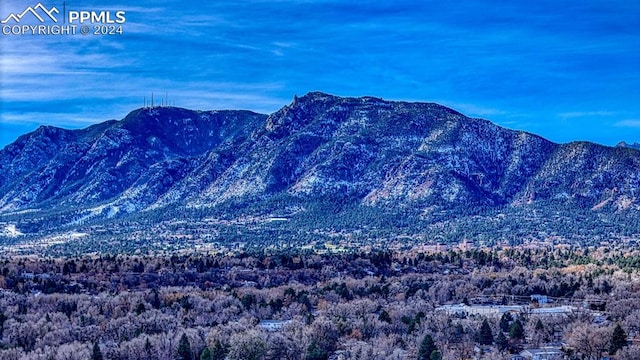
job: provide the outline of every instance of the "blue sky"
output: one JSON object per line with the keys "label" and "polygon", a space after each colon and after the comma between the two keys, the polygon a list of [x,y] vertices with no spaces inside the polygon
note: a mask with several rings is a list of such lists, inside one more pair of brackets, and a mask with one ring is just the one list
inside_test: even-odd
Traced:
{"label": "blue sky", "polygon": [[[157,98],[167,93],[176,106],[205,110],[216,109],[248,109],[268,114],[289,103],[294,96],[317,90],[343,96],[375,96],[393,100],[438,102],[471,116],[485,118],[503,126],[534,132],[559,143],[582,139],[614,146],[618,141],[640,141],[640,1],[576,1],[393,1],[359,2],[331,1],[135,1],[71,1],[67,1],[67,10],[126,10],[123,35],[107,36],[0,36],[0,147],[42,124],[77,128],[110,119],[120,119],[143,104],[143,98],[155,92]],[[0,4],[0,19],[38,2],[3,0]],[[42,1],[44,6],[62,8],[62,1]]]}

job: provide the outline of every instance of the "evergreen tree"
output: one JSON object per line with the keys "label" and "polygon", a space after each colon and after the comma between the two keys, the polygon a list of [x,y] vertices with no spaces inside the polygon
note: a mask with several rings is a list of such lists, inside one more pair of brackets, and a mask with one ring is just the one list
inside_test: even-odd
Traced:
{"label": "evergreen tree", "polygon": [[93,345],[91,360],[103,360],[103,355],[97,342],[96,341]]}
{"label": "evergreen tree", "polygon": [[392,320],[389,314],[384,309],[379,316],[378,319],[381,321],[388,322],[386,323],[391,323]]}
{"label": "evergreen tree", "polygon": [[146,339],[144,349],[145,347],[145,353],[146,353],[148,358],[151,358],[153,353],[153,349],[148,337]]}
{"label": "evergreen tree", "polygon": [[224,360],[228,352],[227,347],[220,342],[220,341],[216,339],[213,345],[210,350],[211,352],[211,359],[214,360]]}
{"label": "evergreen tree", "polygon": [[214,359],[212,353],[209,349],[208,347],[205,347],[200,356],[200,360],[212,360]]}
{"label": "evergreen tree", "polygon": [[135,311],[137,315],[139,315],[145,311],[146,311],[145,305],[143,303],[139,303],[137,306]]}
{"label": "evergreen tree", "polygon": [[418,360],[430,360],[431,356],[434,351],[438,351],[438,350],[431,336],[431,335],[426,334],[421,342],[418,353]]}
{"label": "evergreen tree", "polygon": [[625,332],[618,322],[614,330],[612,336],[611,343],[609,351],[610,354],[615,355],[617,351],[627,345],[627,336]]}
{"label": "evergreen tree", "polygon": [[483,322],[479,331],[477,341],[482,345],[491,345],[493,342],[493,336],[491,328],[486,318]]}
{"label": "evergreen tree", "polygon": [[545,330],[545,326],[544,325],[540,319],[537,319],[532,336],[532,340],[535,345],[539,346],[541,342],[547,342],[549,341],[548,336]]}
{"label": "evergreen tree", "polygon": [[158,309],[161,307],[162,303],[161,299],[160,298],[159,293],[157,289],[154,289],[153,292],[153,296],[150,302],[153,308]]}
{"label": "evergreen tree", "polygon": [[495,341],[496,345],[500,351],[504,351],[505,350],[509,347],[509,343],[508,340],[502,331],[499,331],[497,337],[496,335]]}
{"label": "evergreen tree", "polygon": [[177,359],[180,360],[192,360],[192,353],[190,343],[187,336],[183,333],[179,341],[177,351]]}
{"label": "evergreen tree", "polygon": [[451,334],[451,339],[454,343],[458,343],[463,342],[465,333],[463,326],[459,323],[455,325]]}
{"label": "evergreen tree", "polygon": [[438,350],[433,350],[430,356],[430,360],[442,360],[442,355],[440,351]]}
{"label": "evergreen tree", "polygon": [[327,353],[320,345],[316,340],[313,340],[307,349],[305,360],[326,360],[328,359],[328,355]]}
{"label": "evergreen tree", "polygon": [[[0,312],[0,333],[3,330],[4,324],[7,319],[8,319],[6,315],[2,312]],[[48,314],[47,315],[48,317]]]}
{"label": "evergreen tree", "polygon": [[523,339],[524,337],[524,329],[522,324],[519,319],[517,319],[510,325],[509,330],[509,335],[511,339]]}
{"label": "evergreen tree", "polygon": [[513,318],[511,314],[507,312],[504,312],[502,316],[499,323],[500,330],[503,332],[507,332],[509,331],[509,327],[510,325],[513,320]]}

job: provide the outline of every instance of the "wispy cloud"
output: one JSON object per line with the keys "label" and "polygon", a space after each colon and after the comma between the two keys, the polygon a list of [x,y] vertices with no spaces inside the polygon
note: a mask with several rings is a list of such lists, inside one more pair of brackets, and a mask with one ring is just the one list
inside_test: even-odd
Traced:
{"label": "wispy cloud", "polygon": [[563,119],[581,118],[586,117],[608,117],[616,115],[618,113],[611,111],[578,111],[576,112],[566,112],[558,114],[559,117]]}
{"label": "wispy cloud", "polygon": [[614,125],[616,127],[635,128],[636,128],[640,129],[640,119],[627,119],[629,120],[624,120],[616,122]]}
{"label": "wispy cloud", "polygon": [[487,117],[499,115],[506,115],[507,111],[495,108],[491,108],[482,106],[477,104],[470,104],[464,103],[450,102],[445,100],[443,101],[437,101],[463,113],[468,116],[475,117]]}
{"label": "wispy cloud", "polygon": [[[580,139],[612,144],[634,126],[613,126],[613,119],[636,119],[640,111],[640,78],[636,31],[640,26],[640,3],[625,0],[577,2],[559,8],[550,0],[531,2],[497,1],[490,7],[479,1],[429,2],[403,0],[391,2],[347,2],[336,0],[252,0],[239,5],[234,1],[188,2],[173,0],[158,1],[142,0],[134,4],[90,0],[72,3],[78,8],[94,10],[126,10],[127,21],[120,36],[40,37],[0,36],[0,121],[64,124],[64,117],[80,126],[84,119],[101,120],[120,117],[154,91],[168,94],[179,105],[201,109],[242,108],[268,113],[289,102],[292,96],[317,89],[341,95],[370,95],[399,100],[438,101],[470,116],[482,117],[504,124],[514,121],[525,129],[563,141]],[[25,8],[24,0],[3,0],[0,4],[0,16]],[[565,120],[588,121],[589,127],[559,130],[557,122]]]}

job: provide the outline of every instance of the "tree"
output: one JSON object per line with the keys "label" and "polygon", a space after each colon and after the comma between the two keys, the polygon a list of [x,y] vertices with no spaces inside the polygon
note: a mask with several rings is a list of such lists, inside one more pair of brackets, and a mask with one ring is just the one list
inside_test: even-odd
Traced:
{"label": "tree", "polygon": [[333,322],[325,318],[321,319],[320,318],[315,320],[311,326],[312,331],[311,338],[312,340],[317,342],[318,347],[328,354],[334,350],[339,336],[338,330]]}
{"label": "tree", "polygon": [[136,315],[139,315],[145,311],[146,311],[145,305],[143,303],[139,303],[136,308],[135,313],[136,311]]}
{"label": "tree", "polygon": [[461,322],[459,322],[452,326],[446,337],[445,344],[443,348],[443,357],[449,359],[466,359],[473,356],[475,344],[472,334],[463,326]]}
{"label": "tree", "polygon": [[0,312],[0,333],[2,332],[4,325],[5,321],[8,319],[6,315],[2,312]]}
{"label": "tree", "polygon": [[251,331],[232,339],[231,345],[227,357],[230,360],[257,360],[264,359],[268,351],[268,346],[261,333],[255,331]]}
{"label": "tree", "polygon": [[431,336],[431,335],[426,334],[421,342],[418,353],[418,360],[430,360],[433,352],[437,351],[439,352]]}
{"label": "tree", "polygon": [[485,319],[482,324],[478,334],[477,341],[482,345],[491,345],[493,342],[493,336],[491,328],[487,320],[488,319]]}
{"label": "tree", "polygon": [[103,355],[97,342],[96,341],[93,345],[91,360],[103,360]]}
{"label": "tree", "polygon": [[573,347],[581,354],[583,359],[594,360],[599,360],[603,351],[610,348],[611,332],[610,328],[604,327],[598,327],[588,322],[576,324],[572,327],[567,337],[568,344]]}
{"label": "tree", "polygon": [[205,347],[202,352],[200,356],[200,360],[212,360],[214,359],[212,353],[209,349],[208,347]]}
{"label": "tree", "polygon": [[210,359],[213,360],[224,360],[228,352],[228,350],[226,346],[222,344],[219,340],[216,339],[210,349],[206,348],[210,351],[211,356]]}
{"label": "tree", "polygon": [[153,292],[153,296],[151,302],[150,302],[152,306],[154,309],[158,309],[161,307],[162,303],[161,299],[160,298],[159,293],[157,289],[154,289]]}
{"label": "tree", "polygon": [[495,341],[496,345],[500,351],[504,351],[505,350],[509,347],[509,343],[508,340],[502,331],[499,331],[497,337],[496,335]]}
{"label": "tree", "polygon": [[509,330],[510,325],[513,320],[513,318],[511,314],[507,312],[504,312],[502,316],[499,323],[499,326],[502,332],[508,332]]}
{"label": "tree", "polygon": [[435,350],[431,353],[430,358],[430,360],[442,360],[442,354],[439,350]]}
{"label": "tree", "polygon": [[389,323],[391,323],[392,320],[390,316],[386,310],[383,310],[380,314],[378,318],[378,320],[383,321]]}
{"label": "tree", "polygon": [[624,348],[618,353],[618,359],[621,360],[635,360],[640,359],[640,346],[636,345],[632,345]]}
{"label": "tree", "polygon": [[268,340],[269,347],[267,359],[292,360],[301,360],[301,355],[304,349],[299,340],[279,332],[271,333]]}
{"label": "tree", "polygon": [[457,343],[462,342],[464,341],[465,333],[464,327],[459,323],[457,323],[453,328],[451,334],[451,339],[452,341]]}
{"label": "tree", "polygon": [[153,348],[150,342],[149,337],[147,337],[145,341],[144,350],[148,359],[153,357]]}
{"label": "tree", "polygon": [[522,324],[519,319],[517,319],[510,325],[509,330],[509,335],[511,339],[516,339],[520,340],[524,338],[524,329]]}
{"label": "tree", "polygon": [[534,346],[538,347],[544,342],[550,341],[550,335],[544,325],[541,319],[538,318],[535,322],[533,320],[528,324],[533,325],[524,329],[529,334],[529,342]]}
{"label": "tree", "polygon": [[328,356],[327,352],[319,345],[317,341],[313,340],[308,347],[306,353],[305,360],[325,360],[329,357]]}
{"label": "tree", "polygon": [[193,355],[192,352],[190,343],[187,336],[183,333],[179,341],[177,351],[177,359],[180,360],[192,360]]}
{"label": "tree", "polygon": [[617,351],[621,349],[627,345],[627,336],[625,332],[622,328],[619,323],[614,328],[611,340],[609,351],[610,354],[615,355]]}

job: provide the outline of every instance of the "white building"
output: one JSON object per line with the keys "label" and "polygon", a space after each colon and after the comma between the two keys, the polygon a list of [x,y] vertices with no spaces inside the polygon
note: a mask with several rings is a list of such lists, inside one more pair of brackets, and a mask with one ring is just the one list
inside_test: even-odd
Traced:
{"label": "white building", "polygon": [[258,325],[258,327],[260,327],[266,330],[270,331],[274,331],[281,330],[285,324],[286,324],[291,320],[261,320]]}
{"label": "white building", "polygon": [[519,354],[527,360],[561,360],[563,356],[562,351],[557,347],[542,347],[544,348],[532,349],[526,349]]}
{"label": "white building", "polygon": [[569,315],[575,312],[578,308],[566,305],[553,307],[544,307],[532,308],[527,305],[476,305],[452,304],[450,305],[443,305],[436,308],[435,310],[444,312],[449,315],[466,316],[474,315],[491,316],[493,315],[500,316],[505,313],[510,313],[514,315],[524,314],[535,315],[542,317],[561,315]]}
{"label": "white building", "polygon": [[449,315],[464,315],[501,315],[508,312],[518,314],[526,311],[526,306],[514,305],[509,306],[505,305],[476,305],[454,304],[452,305],[443,305],[435,309],[437,311],[443,311]]}
{"label": "white building", "polygon": [[564,306],[532,308],[530,312],[533,314],[543,316],[548,315],[546,316],[557,315],[566,315],[571,314],[577,309],[573,306],[563,305]]}

